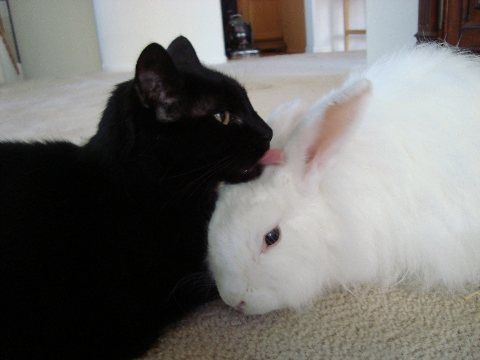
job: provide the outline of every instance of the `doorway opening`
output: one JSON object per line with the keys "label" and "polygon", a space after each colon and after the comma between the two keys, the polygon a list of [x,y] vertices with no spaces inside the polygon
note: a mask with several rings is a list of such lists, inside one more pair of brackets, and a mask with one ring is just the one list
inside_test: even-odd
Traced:
{"label": "doorway opening", "polygon": [[222,0],[222,10],[226,55],[230,58],[240,56],[248,56],[301,53],[305,52],[306,44],[306,34],[304,0]]}

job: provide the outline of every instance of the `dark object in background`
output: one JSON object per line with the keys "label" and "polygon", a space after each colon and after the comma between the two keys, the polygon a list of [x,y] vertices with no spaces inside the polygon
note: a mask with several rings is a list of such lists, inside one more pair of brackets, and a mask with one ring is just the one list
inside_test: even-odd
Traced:
{"label": "dark object in background", "polygon": [[255,56],[259,55],[259,50],[252,47],[252,33],[251,26],[243,20],[238,12],[237,4],[237,0],[222,0],[221,3],[225,45],[225,52],[228,58],[232,58],[246,56]]}
{"label": "dark object in background", "polygon": [[238,13],[237,2],[237,0],[221,0],[221,4],[222,20],[224,36],[224,43],[225,53],[228,57],[229,56],[228,47],[228,24],[231,15]]}
{"label": "dark object in background", "polygon": [[227,45],[228,43],[227,51],[227,55],[231,58],[235,58],[247,56],[258,56],[260,51],[252,47],[252,32],[250,24],[245,22],[240,14],[234,14],[230,16],[230,18],[227,27]]}

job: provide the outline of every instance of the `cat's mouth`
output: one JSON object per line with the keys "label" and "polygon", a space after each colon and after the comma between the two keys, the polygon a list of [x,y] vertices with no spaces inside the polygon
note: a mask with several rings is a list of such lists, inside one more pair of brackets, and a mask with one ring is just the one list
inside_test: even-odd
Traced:
{"label": "cat's mouth", "polygon": [[278,149],[271,149],[266,151],[262,157],[254,164],[241,170],[237,175],[227,181],[231,183],[243,182],[248,181],[260,176],[265,166],[278,165],[284,162],[284,154],[282,150]]}
{"label": "cat's mouth", "polygon": [[261,159],[257,162],[261,165],[265,166],[276,165],[282,164],[285,160],[285,156],[283,150],[274,148],[272,148],[265,152]]}
{"label": "cat's mouth", "polygon": [[250,176],[259,175],[263,169],[263,165],[259,163],[257,163],[252,166],[248,168],[241,170],[241,174],[242,174],[245,176]]}
{"label": "cat's mouth", "polygon": [[232,184],[237,183],[245,182],[256,178],[261,175],[264,166],[258,163],[255,163],[254,165],[242,169],[236,173],[230,175],[226,180],[227,182]]}

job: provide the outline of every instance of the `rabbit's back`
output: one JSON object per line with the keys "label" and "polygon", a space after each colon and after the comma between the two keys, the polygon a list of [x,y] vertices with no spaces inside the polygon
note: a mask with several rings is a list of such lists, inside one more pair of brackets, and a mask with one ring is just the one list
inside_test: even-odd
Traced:
{"label": "rabbit's back", "polygon": [[[361,76],[371,80],[373,93],[366,102],[356,128],[336,156],[335,165],[328,169],[322,183],[321,197],[325,198],[338,218],[340,236],[338,244],[343,254],[338,259],[345,270],[345,282],[355,281],[361,278],[375,278],[381,282],[391,283],[405,275],[414,274],[422,279],[426,285],[440,283],[455,287],[480,278],[480,60],[472,56],[460,54],[448,48],[430,45],[417,47],[414,51],[401,53],[374,65]],[[352,262],[353,257],[362,263],[361,272]]]}

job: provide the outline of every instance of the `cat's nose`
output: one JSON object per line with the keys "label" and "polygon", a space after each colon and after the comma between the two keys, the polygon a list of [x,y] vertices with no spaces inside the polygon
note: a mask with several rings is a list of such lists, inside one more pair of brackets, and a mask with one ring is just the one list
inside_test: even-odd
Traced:
{"label": "cat's nose", "polygon": [[268,141],[270,141],[272,139],[273,135],[273,130],[269,127],[267,127],[264,132],[263,134],[263,138]]}
{"label": "cat's nose", "polygon": [[257,132],[260,132],[260,135],[264,140],[269,141],[272,139],[273,135],[273,131],[271,127],[257,114],[256,113],[257,127]]}

